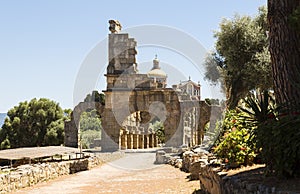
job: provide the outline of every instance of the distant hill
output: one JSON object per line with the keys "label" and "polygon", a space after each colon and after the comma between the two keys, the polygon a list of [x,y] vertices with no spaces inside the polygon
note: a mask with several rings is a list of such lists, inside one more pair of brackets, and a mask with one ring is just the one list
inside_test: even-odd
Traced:
{"label": "distant hill", "polygon": [[4,123],[5,117],[8,115],[5,113],[0,113],[0,129]]}

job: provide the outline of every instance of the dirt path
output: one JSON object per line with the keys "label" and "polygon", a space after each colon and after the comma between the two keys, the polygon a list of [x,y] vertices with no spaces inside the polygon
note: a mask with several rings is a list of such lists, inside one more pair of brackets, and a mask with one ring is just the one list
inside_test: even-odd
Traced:
{"label": "dirt path", "polygon": [[72,175],[61,177],[57,179],[35,185],[35,186],[15,192],[15,193],[22,194],[28,193],[33,194],[50,194],[57,193],[61,194],[86,193],[145,193],[182,193],[186,194],[193,193],[194,191],[199,189],[199,181],[190,181],[186,178],[188,174],[180,171],[180,170],[168,165],[154,165],[153,162],[155,158],[155,153],[129,153],[123,158],[113,162],[93,169],[89,171],[82,172]]}

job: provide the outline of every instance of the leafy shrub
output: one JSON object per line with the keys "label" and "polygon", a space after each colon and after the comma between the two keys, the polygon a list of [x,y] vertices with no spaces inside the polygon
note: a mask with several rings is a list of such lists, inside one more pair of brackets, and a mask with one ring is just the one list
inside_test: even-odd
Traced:
{"label": "leafy shrub", "polygon": [[256,122],[253,124],[258,124],[264,122],[270,118],[272,118],[276,115],[274,115],[276,108],[275,101],[275,97],[268,91],[266,90],[262,92],[257,91],[253,92],[250,92],[247,96],[243,101],[243,106],[239,106],[239,109],[243,112],[245,112],[248,116],[246,118],[250,121]]}
{"label": "leafy shrub", "polygon": [[257,143],[257,146],[260,150],[260,156],[268,168],[268,173],[274,173],[280,176],[291,177],[300,175],[299,168],[297,168],[300,164],[300,134],[299,130],[300,126],[300,117],[297,112],[300,106],[296,103],[293,104],[292,109],[287,109],[287,105],[276,105],[274,97],[270,92],[266,91],[261,93],[251,94],[244,100],[246,106],[240,109],[245,112],[250,116],[248,120],[252,120],[254,125],[257,125],[257,128],[254,132],[254,136]]}
{"label": "leafy shrub", "polygon": [[253,148],[255,146],[251,143],[251,137],[247,129],[241,129],[240,130],[236,130],[226,135],[226,137],[224,141],[219,144],[215,151],[218,156],[225,159],[225,161],[229,163],[232,166],[247,165],[252,164],[256,154]]}
{"label": "leafy shrub", "polygon": [[94,138],[95,139],[101,138],[101,133],[100,131],[92,130],[87,130],[83,132],[82,131],[81,138],[82,148],[86,149],[90,148],[90,145],[94,142]]}
{"label": "leafy shrub", "polygon": [[287,109],[288,106],[281,105],[276,107],[274,97],[267,90],[262,93],[250,94],[244,101],[244,106],[239,108],[243,112],[229,111],[227,112],[221,128],[222,132],[214,152],[220,157],[224,158],[230,165],[251,164],[256,157],[261,157],[263,161],[266,165],[269,173],[274,173],[275,175],[287,177],[296,177],[300,176],[300,116],[299,112],[300,108],[300,104],[294,103],[292,109]]}
{"label": "leafy shrub", "polygon": [[268,168],[268,173],[274,173],[279,176],[290,177],[294,177],[300,175],[300,137],[300,116],[281,116],[277,118],[271,119],[266,122],[259,125],[257,131],[257,145],[262,148],[261,151],[263,160],[266,164]]}
{"label": "leafy shrub", "polygon": [[155,132],[158,138],[159,143],[165,143],[165,133],[163,123],[160,121],[156,121],[152,124],[150,124],[150,128],[154,129]]}
{"label": "leafy shrub", "polygon": [[219,157],[222,158],[232,166],[247,165],[252,164],[257,153],[253,133],[255,126],[252,122],[247,121],[245,113],[239,113],[234,110],[227,112],[224,119],[222,127],[223,131],[222,135],[219,139],[219,143],[214,150],[215,154]]}

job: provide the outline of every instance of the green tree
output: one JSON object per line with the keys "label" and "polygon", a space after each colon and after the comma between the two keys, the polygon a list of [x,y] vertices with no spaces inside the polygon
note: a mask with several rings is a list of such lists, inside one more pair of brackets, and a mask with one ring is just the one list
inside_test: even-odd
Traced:
{"label": "green tree", "polygon": [[72,109],[65,109],[63,110],[64,114],[65,120],[70,120],[71,119]]}
{"label": "green tree", "polygon": [[97,91],[92,91],[92,93],[87,95],[85,99],[84,98],[84,102],[100,102],[103,106],[105,103],[105,97],[104,93],[100,93]]}
{"label": "green tree", "polygon": [[62,110],[58,103],[44,98],[38,99],[34,98],[29,102],[20,102],[18,106],[16,106],[8,111],[6,120],[0,132],[1,149],[9,148],[26,147],[36,146],[59,145],[63,143],[64,137],[64,125],[63,123],[65,118]]}
{"label": "green tree", "polygon": [[93,143],[94,139],[101,138],[101,129],[102,131],[101,119],[96,110],[94,108],[93,110],[87,111],[82,113],[80,119],[80,134],[81,142],[83,146],[83,148],[90,148],[90,145]]}
{"label": "green tree", "polygon": [[155,132],[158,138],[159,143],[165,143],[165,134],[164,127],[162,122],[157,120],[158,121],[154,121],[156,122],[150,124],[150,128],[152,128]]}
{"label": "green tree", "polygon": [[[287,107],[287,112],[291,113],[299,111],[300,106],[294,106],[300,104],[300,75],[299,77],[300,69],[300,35],[299,31],[300,21],[300,4],[299,0],[281,0],[283,1],[268,0],[268,21],[270,25],[269,35],[270,39],[270,45],[269,50],[270,50],[274,83],[274,90],[277,104],[284,105]],[[295,108],[299,109],[295,110]]]}
{"label": "green tree", "polygon": [[102,129],[101,121],[100,117],[95,109],[92,109],[94,110],[84,112],[81,114],[80,123],[80,129],[82,132],[85,131],[90,130],[101,131]]}
{"label": "green tree", "polygon": [[268,0],[269,45],[272,68],[272,73],[274,84],[275,99],[278,107],[274,118],[260,124],[257,131],[258,144],[262,149],[262,154],[264,161],[270,172],[274,173],[280,176],[291,177],[299,177],[300,173],[299,167],[300,163],[300,146],[299,141],[300,135],[299,131],[300,121],[299,113],[300,109],[300,50],[300,0]]}
{"label": "green tree", "polygon": [[268,43],[267,32],[268,28],[266,20],[267,12],[266,8],[259,8],[259,13],[256,17],[252,18],[249,16],[241,16],[237,15],[231,20],[225,19],[221,22],[219,31],[215,33],[216,41],[215,53],[208,56],[205,62],[206,70],[205,78],[209,80],[214,84],[221,82],[227,98],[227,105],[229,109],[235,108],[240,100],[246,96],[250,90],[260,89],[263,90],[272,88],[272,78],[271,73],[270,58],[268,50]]}
{"label": "green tree", "polygon": [[85,131],[81,134],[81,138],[82,148],[86,149],[91,148],[91,144],[93,143],[95,139],[97,139],[101,138],[101,132],[99,131],[91,130],[87,130]]}

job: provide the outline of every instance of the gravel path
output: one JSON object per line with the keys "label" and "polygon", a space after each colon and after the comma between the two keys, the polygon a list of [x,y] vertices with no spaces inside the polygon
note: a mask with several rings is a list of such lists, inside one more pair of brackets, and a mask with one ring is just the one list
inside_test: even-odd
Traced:
{"label": "gravel path", "polygon": [[23,194],[27,193],[34,194],[51,194],[55,193],[59,194],[90,193],[150,193],[161,193],[165,194],[170,193],[182,193],[186,194],[193,193],[194,191],[199,189],[199,181],[189,181],[186,177],[189,175],[169,165],[154,165],[153,163],[155,159],[155,153],[126,153],[126,156],[118,160],[92,169],[88,171],[80,172],[75,174],[62,177],[46,182],[38,184],[32,187],[23,189],[14,193]]}

